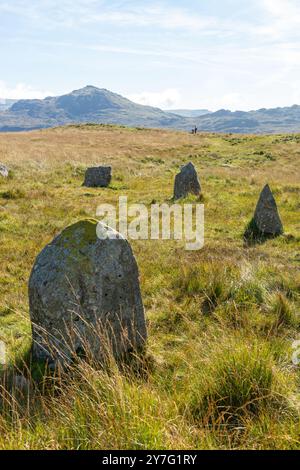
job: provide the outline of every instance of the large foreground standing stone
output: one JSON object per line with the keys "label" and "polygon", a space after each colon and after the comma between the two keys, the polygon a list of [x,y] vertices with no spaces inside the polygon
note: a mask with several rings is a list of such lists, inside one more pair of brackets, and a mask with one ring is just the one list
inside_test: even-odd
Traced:
{"label": "large foreground standing stone", "polygon": [[99,166],[101,167],[91,167],[87,169],[85,175],[85,179],[83,185],[87,187],[106,187],[110,184],[111,180],[111,167],[107,166],[109,167]]}
{"label": "large foreground standing stone", "polygon": [[186,165],[182,167],[180,173],[176,175],[175,179],[174,192],[174,198],[175,200],[186,197],[190,193],[196,195],[200,195],[201,189],[197,174],[194,166],[191,162]]}
{"label": "large foreground standing stone", "polygon": [[0,176],[4,177],[8,177],[9,173],[9,171],[7,167],[5,165],[1,164],[0,165]]}
{"label": "large foreground standing stone", "polygon": [[29,298],[33,337],[33,355],[39,359],[47,359],[52,363],[58,360],[63,363],[68,363],[75,354],[85,354],[88,350],[93,358],[101,360],[104,344],[111,346],[115,356],[119,357],[131,351],[142,349],[147,336],[143,305],[140,290],[138,268],[129,243],[124,238],[100,240],[97,236],[97,220],[83,220],[63,230],[38,256],[33,267],[29,282]]}
{"label": "large foreground standing stone", "polygon": [[268,184],[267,184],[262,191],[260,195],[259,200],[257,204],[254,216],[254,221],[258,229],[262,234],[275,236],[279,235],[283,233],[283,227],[278,211],[276,203],[270,188]]}

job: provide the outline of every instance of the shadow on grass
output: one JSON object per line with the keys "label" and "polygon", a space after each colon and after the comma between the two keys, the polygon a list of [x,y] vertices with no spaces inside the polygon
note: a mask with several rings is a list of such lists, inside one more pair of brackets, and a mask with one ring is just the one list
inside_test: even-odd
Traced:
{"label": "shadow on grass", "polygon": [[18,408],[27,407],[29,398],[32,399],[38,394],[44,394],[52,390],[57,376],[56,371],[51,370],[48,363],[45,361],[39,361],[33,358],[31,348],[27,349],[22,356],[17,357],[14,362],[9,362],[0,368],[0,411],[2,411],[4,405],[10,402],[18,403]]}
{"label": "shadow on grass", "polygon": [[69,363],[64,365],[59,364],[55,367],[46,360],[39,360],[34,357],[32,352],[32,348],[28,348],[14,363],[9,363],[2,367],[0,365],[0,414],[10,415],[16,408],[20,416],[31,411],[28,409],[35,409],[35,405],[48,397],[52,397],[60,395],[63,390],[72,378],[76,377],[81,366],[86,363],[87,367],[91,367],[96,371],[105,371],[110,374],[114,369],[114,365],[123,376],[132,381],[140,381],[147,382],[155,367],[155,361],[152,355],[147,352],[145,348],[138,351],[130,351],[118,358],[114,358],[111,351],[107,351],[107,357],[105,354],[102,361],[91,361],[83,349],[77,352]]}
{"label": "shadow on grass", "polygon": [[264,244],[265,242],[269,240],[274,239],[282,235],[281,233],[279,234],[269,234],[261,232],[257,226],[256,222],[255,221],[253,217],[252,219],[247,226],[243,236],[244,240],[244,244],[246,247]]}
{"label": "shadow on grass", "polygon": [[173,195],[172,197],[167,199],[165,202],[170,203],[175,203],[179,204],[179,203],[183,204],[187,203],[190,204],[203,203],[207,200],[202,192],[198,195],[195,195],[191,193],[189,194],[185,197],[178,198],[176,199]]}

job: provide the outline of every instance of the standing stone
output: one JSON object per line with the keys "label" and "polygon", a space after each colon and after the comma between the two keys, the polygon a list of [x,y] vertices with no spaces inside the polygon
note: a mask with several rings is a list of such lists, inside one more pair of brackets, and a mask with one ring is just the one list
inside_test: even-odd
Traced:
{"label": "standing stone", "polygon": [[1,164],[0,165],[0,176],[5,177],[5,178],[8,177],[9,173],[9,171],[7,167],[5,165]]}
{"label": "standing stone", "polygon": [[87,187],[106,187],[110,184],[111,180],[111,167],[99,166],[101,167],[91,167],[87,169],[85,175],[85,179],[83,185]]}
{"label": "standing stone", "polygon": [[116,239],[100,239],[96,234],[106,226],[88,218],[66,228],[49,244],[39,254],[34,264],[29,281],[29,300],[33,337],[33,355],[38,359],[47,359],[50,364],[67,363],[76,355],[84,355],[89,351],[93,358],[101,360],[105,341],[99,332],[103,333],[111,347],[116,358],[129,352],[142,350],[147,336],[143,305],[140,291],[138,267],[129,243],[118,234]]}
{"label": "standing stone", "polygon": [[283,227],[278,211],[276,203],[270,188],[268,184],[267,184],[262,191],[258,202],[256,208],[254,216],[254,221],[256,226],[261,233],[265,235],[271,235],[275,236],[279,235],[283,233]]}
{"label": "standing stone", "polygon": [[174,198],[175,200],[186,197],[190,193],[196,195],[200,195],[201,189],[197,174],[194,166],[191,162],[186,165],[182,167],[180,173],[176,175],[175,179],[174,192]]}

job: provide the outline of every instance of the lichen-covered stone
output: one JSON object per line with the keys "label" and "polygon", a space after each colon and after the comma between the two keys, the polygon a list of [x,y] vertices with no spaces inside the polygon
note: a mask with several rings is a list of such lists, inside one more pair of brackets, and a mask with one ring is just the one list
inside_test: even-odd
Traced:
{"label": "lichen-covered stone", "polygon": [[97,236],[97,221],[88,219],[74,224],[62,231],[38,256],[33,267],[29,282],[29,298],[33,337],[33,353],[37,359],[48,359],[50,363],[62,362],[67,364],[75,354],[89,353],[96,359],[101,360],[104,344],[108,340],[116,357],[122,356],[130,351],[142,349],[147,337],[143,305],[139,285],[138,267],[128,241],[122,238],[101,240]]}
{"label": "lichen-covered stone", "polygon": [[258,230],[263,234],[267,235],[271,235],[275,236],[283,233],[283,227],[278,211],[276,202],[270,188],[268,184],[267,184],[262,191],[258,202],[256,208],[254,216],[254,221]]}
{"label": "lichen-covered stone", "polygon": [[104,167],[106,166],[101,166],[97,167],[91,167],[87,169],[85,175],[85,179],[83,185],[87,187],[106,187],[110,184],[111,180],[111,168],[110,166]]}
{"label": "lichen-covered stone", "polygon": [[9,171],[7,167],[5,165],[1,164],[0,165],[0,176],[5,177],[5,178],[8,177],[9,173]]}
{"label": "lichen-covered stone", "polygon": [[175,179],[174,190],[174,200],[186,197],[189,194],[200,195],[201,191],[201,187],[198,178],[194,165],[191,162],[186,165],[182,167],[180,173],[176,175]]}

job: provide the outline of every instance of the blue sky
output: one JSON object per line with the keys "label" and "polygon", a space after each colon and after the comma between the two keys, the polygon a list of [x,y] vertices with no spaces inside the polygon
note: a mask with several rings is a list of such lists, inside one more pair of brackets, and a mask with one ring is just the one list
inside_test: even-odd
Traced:
{"label": "blue sky", "polygon": [[221,108],[249,110],[264,107],[288,106],[300,102],[300,0],[166,0],[162,1],[82,0],[0,0],[0,98],[39,98],[49,95],[59,95],[89,84],[112,90],[141,103],[167,108],[207,108],[214,110]]}

